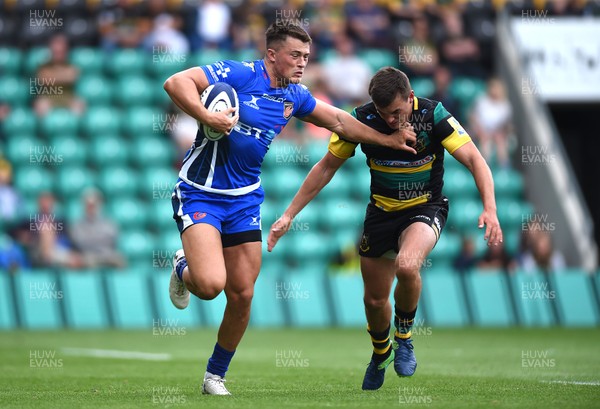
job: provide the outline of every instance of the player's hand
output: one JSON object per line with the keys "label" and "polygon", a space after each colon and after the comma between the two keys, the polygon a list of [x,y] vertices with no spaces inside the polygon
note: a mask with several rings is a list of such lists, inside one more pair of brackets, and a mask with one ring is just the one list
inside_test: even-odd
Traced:
{"label": "player's hand", "polygon": [[401,124],[399,130],[393,134],[394,138],[388,138],[390,142],[389,147],[393,149],[407,151],[417,155],[417,151],[413,147],[416,143],[416,134],[412,125],[408,122],[403,122],[405,123]]}
{"label": "player's hand", "polygon": [[271,226],[267,241],[268,247],[268,252],[272,251],[278,241],[290,228],[293,218],[286,214],[284,214],[276,221]]}
{"label": "player's hand", "polygon": [[478,222],[478,226],[480,229],[485,226],[484,240],[488,240],[487,241],[488,246],[494,246],[499,244],[503,242],[503,234],[495,211],[488,210],[484,210],[479,217]]}
{"label": "player's hand", "polygon": [[[239,114],[235,108],[228,108],[227,110],[220,112],[213,112],[209,114],[206,120],[206,124],[216,131],[224,133],[225,135],[229,135],[234,126],[236,125],[239,119]],[[229,116],[233,113],[235,113],[234,117]]]}

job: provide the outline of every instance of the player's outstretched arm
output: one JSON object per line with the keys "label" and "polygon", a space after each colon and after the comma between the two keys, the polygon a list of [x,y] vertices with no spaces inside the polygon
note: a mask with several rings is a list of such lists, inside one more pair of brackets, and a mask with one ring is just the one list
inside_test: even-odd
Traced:
{"label": "player's outstretched arm", "polygon": [[236,110],[232,108],[225,111],[212,113],[207,110],[201,102],[200,94],[207,88],[209,84],[208,80],[203,70],[198,67],[194,67],[180,72],[173,75],[166,80],[163,87],[175,104],[188,115],[220,132],[228,134],[237,122],[239,116],[229,117],[230,113]]}
{"label": "player's outstretched arm", "polygon": [[299,190],[288,207],[280,218],[274,222],[270,229],[267,242],[269,253],[273,249],[280,238],[289,230],[291,223],[296,215],[327,185],[337,171],[346,160],[338,158],[328,151],[325,156],[313,167],[305,179]]}
{"label": "player's outstretched arm", "polygon": [[346,112],[317,99],[317,103],[312,113],[299,119],[310,122],[318,126],[326,128],[347,140],[352,142],[379,145],[398,150],[404,150],[416,154],[416,150],[411,147],[416,141],[416,134],[411,129],[404,127],[397,132],[391,135],[385,135],[365,125]]}
{"label": "player's outstretched arm", "polygon": [[453,155],[456,159],[469,169],[473,176],[481,197],[484,209],[478,220],[478,228],[486,227],[484,237],[484,239],[488,241],[488,245],[496,245],[503,241],[503,234],[497,217],[494,190],[494,184],[491,171],[485,160],[473,142],[468,142],[456,150]]}

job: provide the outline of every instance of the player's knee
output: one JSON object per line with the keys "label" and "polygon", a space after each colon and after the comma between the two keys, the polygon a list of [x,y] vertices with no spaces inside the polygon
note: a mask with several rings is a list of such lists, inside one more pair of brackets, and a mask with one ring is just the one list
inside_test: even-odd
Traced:
{"label": "player's knee", "polygon": [[420,272],[419,263],[415,262],[411,260],[397,259],[395,265],[396,271],[396,275],[398,279],[413,279],[419,276]]}
{"label": "player's knee", "polygon": [[376,310],[380,310],[384,308],[388,302],[389,301],[387,297],[381,297],[381,298],[365,295],[364,299],[364,304],[366,309],[371,311]]}
{"label": "player's knee", "polygon": [[234,291],[230,291],[228,295],[228,302],[234,303],[238,305],[250,305],[252,301],[254,292],[253,288],[249,287],[251,288],[246,288]]}

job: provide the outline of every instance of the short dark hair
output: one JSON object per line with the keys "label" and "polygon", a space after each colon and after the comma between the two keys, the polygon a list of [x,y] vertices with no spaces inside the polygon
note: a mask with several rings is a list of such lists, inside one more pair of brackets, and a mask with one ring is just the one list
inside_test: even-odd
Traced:
{"label": "short dark hair", "polygon": [[404,99],[408,98],[412,89],[408,78],[405,73],[394,67],[383,67],[377,71],[370,81],[368,92],[375,105],[379,107],[384,108],[390,105],[399,94]]}
{"label": "short dark hair", "polygon": [[311,44],[312,40],[309,34],[301,26],[293,24],[282,24],[272,23],[265,32],[266,38],[266,44],[267,48],[273,48],[278,43],[286,41],[288,36],[295,38],[305,43]]}

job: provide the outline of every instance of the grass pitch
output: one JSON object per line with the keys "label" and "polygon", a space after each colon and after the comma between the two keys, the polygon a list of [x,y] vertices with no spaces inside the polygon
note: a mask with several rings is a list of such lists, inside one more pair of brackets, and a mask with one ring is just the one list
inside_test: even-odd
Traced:
{"label": "grass pitch", "polygon": [[[305,329],[249,330],[231,365],[226,384],[234,397],[202,396],[199,387],[208,357],[214,344],[216,329],[195,330],[155,328],[141,331],[112,331],[0,332],[0,408],[278,408],[371,408],[411,406],[433,408],[598,408],[600,400],[600,329],[429,329],[414,337],[418,364],[417,373],[411,378],[397,378],[392,367],[388,368],[384,386],[377,392],[364,392],[360,389],[363,375],[371,353],[370,341],[365,329]],[[128,354],[122,357],[105,355]]]}

